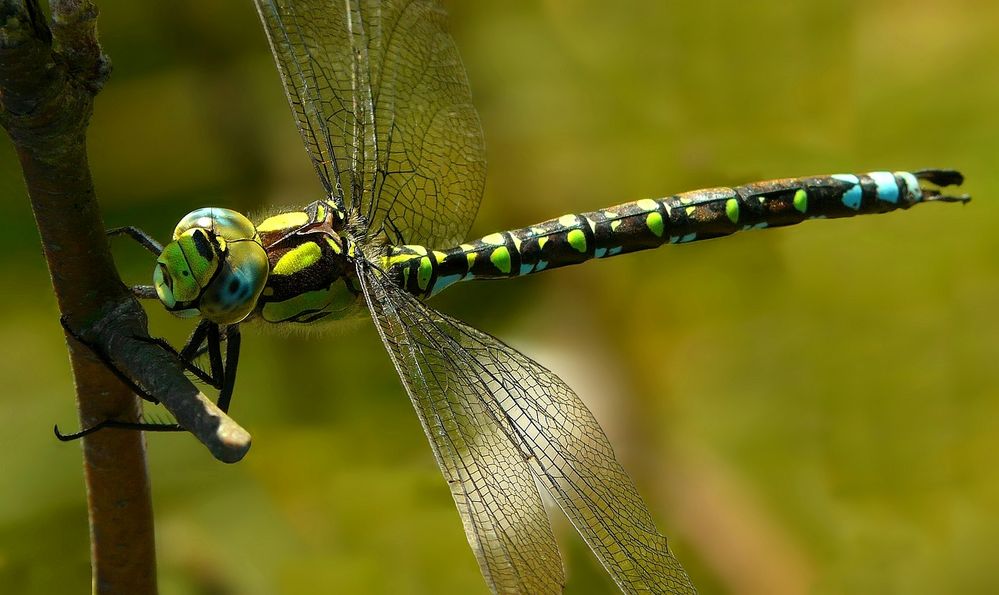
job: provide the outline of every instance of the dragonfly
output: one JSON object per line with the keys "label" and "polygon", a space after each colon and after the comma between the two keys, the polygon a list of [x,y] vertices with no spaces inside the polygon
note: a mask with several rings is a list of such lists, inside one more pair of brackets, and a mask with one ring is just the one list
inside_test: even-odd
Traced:
{"label": "dragonfly", "polygon": [[[495,593],[561,593],[567,579],[542,496],[542,489],[560,507],[621,590],[627,593],[695,593],[695,589],[592,413],[568,385],[542,365],[496,338],[431,307],[426,300],[459,282],[513,278],[626,253],[820,219],[889,212],[931,202],[967,202],[968,195],[947,195],[943,189],[964,182],[954,170],[881,171],[781,179],[638,200],[590,212],[568,214],[525,227],[467,239],[484,190],[486,166],[482,130],[464,69],[441,6],[432,0],[255,0],[296,125],[326,195],[311,204],[254,222],[236,211],[215,207],[200,208],[183,217],[165,246],[135,227],[116,230],[137,240],[157,256],[152,285],[137,288],[138,294],[157,298],[172,314],[201,320],[186,345],[176,353],[198,377],[219,389],[219,407],[227,411],[233,395],[242,324],[317,325],[368,313],[414,407],[454,499],[469,543],[488,587]],[[99,429],[181,430],[176,424],[107,421],[62,439],[73,439]],[[204,371],[193,362],[207,355],[209,364]]]}

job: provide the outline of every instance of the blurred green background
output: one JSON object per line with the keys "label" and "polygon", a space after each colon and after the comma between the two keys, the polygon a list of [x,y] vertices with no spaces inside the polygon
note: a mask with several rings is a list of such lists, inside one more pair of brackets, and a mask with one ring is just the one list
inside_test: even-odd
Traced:
{"label": "blurred green background", "polygon": [[[453,34],[463,55],[486,135],[490,175],[474,235],[645,197],[773,177],[881,169],[960,167],[976,200],[967,206],[931,205],[888,216],[822,222],[649,252],[509,282],[458,286],[435,305],[510,342],[559,373],[590,404],[702,593],[999,593],[995,556],[999,548],[999,393],[993,359],[999,351],[999,205],[999,4],[988,0],[828,2],[488,1],[449,4]],[[188,435],[148,437],[163,594],[485,593],[452,501],[415,417],[370,324],[313,338],[247,333],[233,414],[255,437],[250,454],[239,465],[220,465]],[[219,205],[251,212],[313,201],[320,189],[299,142],[252,3],[101,1],[100,35],[116,70],[98,100],[89,135],[92,167],[107,226],[135,224],[164,239],[178,219],[196,206]],[[8,593],[85,592],[90,586],[87,531],[79,447],[56,442],[50,426],[75,427],[73,392],[62,334],[20,173],[9,142],[0,143],[2,319],[0,418],[0,586]],[[555,524],[567,561],[570,594],[613,592],[613,585],[563,518]],[[125,280],[149,282],[149,255],[124,241],[114,247]],[[152,332],[180,341],[191,327],[153,311]]]}

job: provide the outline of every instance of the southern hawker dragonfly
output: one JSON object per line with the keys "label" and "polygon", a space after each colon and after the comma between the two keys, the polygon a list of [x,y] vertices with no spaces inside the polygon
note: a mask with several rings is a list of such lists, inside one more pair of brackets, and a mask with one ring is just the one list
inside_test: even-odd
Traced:
{"label": "southern hawker dragonfly", "polygon": [[[153,286],[146,291],[174,314],[201,320],[180,356],[188,362],[207,352],[211,370],[195,374],[220,389],[219,407],[227,409],[234,390],[242,322],[281,325],[315,325],[368,312],[411,399],[454,498],[468,538],[487,584],[496,593],[556,593],[566,582],[561,560],[538,485],[558,504],[624,592],[691,593],[695,590],[593,415],[565,383],[541,365],[496,339],[428,306],[424,300],[461,281],[511,278],[635,251],[729,235],[738,231],[792,225],[806,220],[888,212],[928,202],[962,202],[968,197],[945,195],[939,188],[962,183],[961,174],[950,170],[887,171],[794,178],[688,192],[657,199],[643,199],[585,213],[569,214],[530,226],[466,239],[484,190],[485,164],[482,134],[464,70],[440,7],[431,0],[332,3],[320,0],[255,0],[296,122],[326,195],[305,207],[256,221],[224,208],[200,208],[183,217],[166,247],[135,228],[123,229],[157,255]],[[104,427],[162,430],[177,426],[109,421],[65,438],[75,438]]]}

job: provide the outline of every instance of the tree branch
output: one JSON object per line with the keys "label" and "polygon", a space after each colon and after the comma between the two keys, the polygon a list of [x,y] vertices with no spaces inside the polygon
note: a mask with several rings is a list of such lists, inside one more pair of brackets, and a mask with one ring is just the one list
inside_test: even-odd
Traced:
{"label": "tree branch", "polygon": [[[20,161],[60,311],[67,325],[89,344],[103,353],[119,370],[158,399],[222,461],[234,462],[243,457],[251,442],[248,434],[218,409],[185,378],[180,362],[171,354],[141,339],[147,338],[145,312],[120,280],[112,261],[89,170],[85,132],[93,109],[93,99],[109,76],[110,65],[96,38],[97,8],[91,0],[53,0],[51,29],[47,26],[36,0],[0,0],[0,122],[10,135]],[[107,430],[85,436],[83,443],[95,592],[156,593],[153,521],[143,437],[139,432]],[[137,420],[142,404],[93,352],[67,335],[82,428],[107,419]]]}

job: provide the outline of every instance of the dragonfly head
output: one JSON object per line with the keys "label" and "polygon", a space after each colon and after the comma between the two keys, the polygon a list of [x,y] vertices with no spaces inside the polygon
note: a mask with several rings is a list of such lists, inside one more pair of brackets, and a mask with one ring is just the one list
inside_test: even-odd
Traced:
{"label": "dragonfly head", "polygon": [[234,324],[240,322],[252,311],[267,280],[269,269],[267,255],[261,244],[260,237],[252,223],[240,213],[222,208],[202,208],[189,213],[176,226],[172,241],[164,247],[154,272],[154,286],[160,300],[169,311],[181,317],[201,317],[219,324]]}

